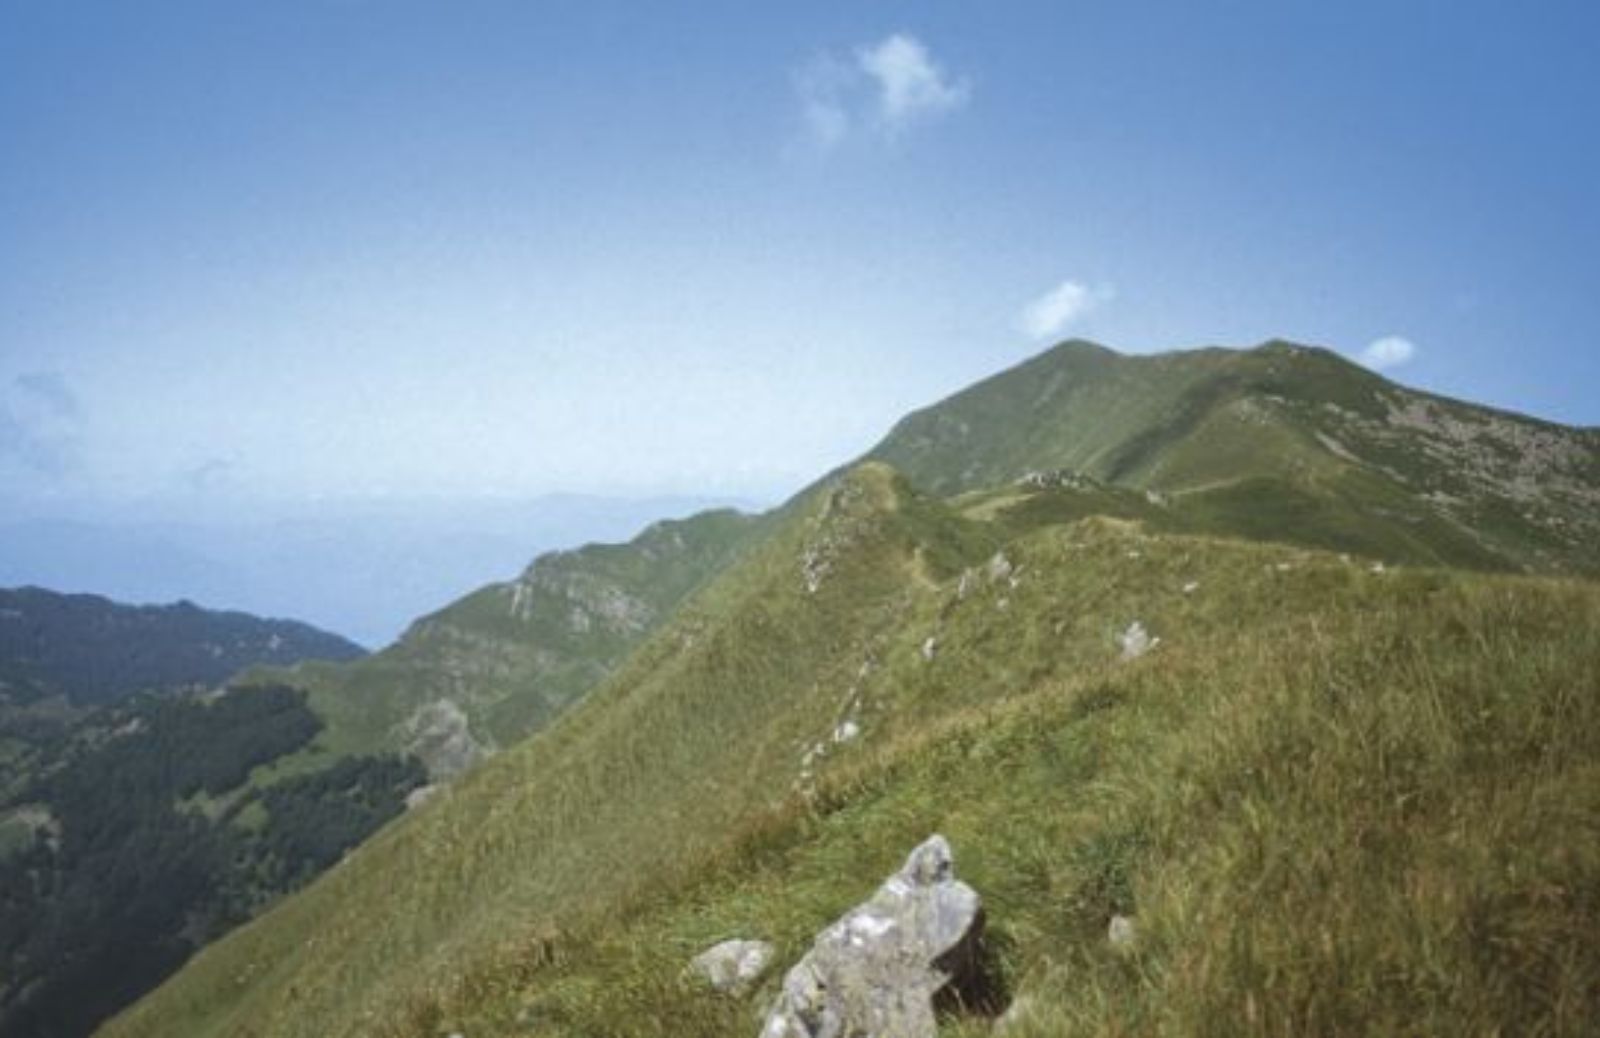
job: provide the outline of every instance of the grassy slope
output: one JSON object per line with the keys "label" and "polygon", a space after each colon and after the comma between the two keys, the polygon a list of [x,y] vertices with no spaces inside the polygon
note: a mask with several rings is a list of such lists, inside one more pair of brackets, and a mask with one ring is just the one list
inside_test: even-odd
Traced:
{"label": "grassy slope", "polygon": [[541,556],[515,581],[487,586],[416,622],[393,647],[350,665],[307,664],[283,672],[253,671],[246,680],[281,681],[308,689],[312,706],[329,726],[312,751],[282,765],[277,772],[290,773],[323,763],[327,756],[408,749],[405,724],[421,707],[446,699],[462,710],[478,743],[491,747],[510,744],[546,722],[607,676],[647,634],[667,618],[681,599],[722,568],[762,526],[761,520],[725,509],[652,525],[627,545],[595,545]]}
{"label": "grassy slope", "polygon": [[1333,532],[1342,546],[1414,561],[1481,568],[1600,574],[1600,435],[1412,391],[1389,382],[1325,350],[1276,342],[1247,352],[1215,349],[1126,357],[1092,344],[1071,341],[904,418],[868,456],[896,466],[918,485],[944,496],[1004,485],[1030,472],[1067,469],[1120,485],[1198,498],[1196,508],[1217,512],[1220,529],[1279,538],[1302,532],[1298,521],[1312,512],[1314,543],[1326,543]]}
{"label": "grassy slope", "polygon": [[[691,954],[727,935],[769,936],[790,963],[817,929],[870,890],[912,843],[938,828],[954,840],[961,872],[987,896],[1000,966],[1036,1017],[1018,1033],[1576,1032],[1596,1017],[1600,871],[1600,591],[1587,583],[1418,571],[1378,573],[1316,552],[1146,532],[1119,520],[973,522],[912,494],[887,470],[867,466],[815,494],[766,542],[690,602],[609,681],[541,734],[499,756],[374,840],[307,890],[198,956],[181,975],[106,1029],[109,1035],[569,1035],[750,1035],[777,978],[743,1001],[709,996],[681,978]],[[1119,663],[1113,634],[1137,617],[1163,639],[1148,658]],[[1132,954],[1111,953],[1102,934],[1112,911],[1134,913],[1142,936]],[[833,747],[826,736],[846,716],[862,725],[859,740]],[[802,753],[819,742],[829,747],[812,779],[802,775]],[[1012,573],[998,576],[984,564],[1001,540]],[[951,1033],[983,1033],[983,1025],[952,1021]]]}

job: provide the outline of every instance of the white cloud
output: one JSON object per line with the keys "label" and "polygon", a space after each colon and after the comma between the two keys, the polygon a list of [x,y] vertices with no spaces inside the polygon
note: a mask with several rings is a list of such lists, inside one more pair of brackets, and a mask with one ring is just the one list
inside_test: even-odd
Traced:
{"label": "white cloud", "polygon": [[933,58],[925,45],[914,37],[896,33],[875,44],[857,49],[851,61],[832,54],[822,54],[794,75],[793,84],[799,103],[804,140],[821,151],[833,150],[853,135],[866,134],[893,141],[911,127],[964,107],[972,92],[968,80],[952,78]]}
{"label": "white cloud", "polygon": [[1018,317],[1018,327],[1032,338],[1044,340],[1056,337],[1091,312],[1114,298],[1114,290],[1108,285],[1090,286],[1067,279],[1027,305]]}
{"label": "white cloud", "polygon": [[1398,336],[1387,336],[1373,341],[1362,351],[1358,358],[1361,363],[1371,369],[1380,371],[1404,365],[1413,359],[1418,351],[1415,344],[1409,340]]}
{"label": "white cloud", "polygon": [[851,113],[850,96],[860,85],[857,70],[829,55],[821,55],[794,76],[794,86],[801,105],[801,115],[807,139],[823,150],[831,149],[841,143],[849,133],[854,120]]}
{"label": "white cloud", "polygon": [[882,126],[893,135],[912,123],[961,108],[970,97],[970,84],[964,80],[954,80],[934,62],[924,45],[914,37],[895,33],[873,47],[861,49],[857,55],[859,66],[874,82],[877,91],[876,108]]}

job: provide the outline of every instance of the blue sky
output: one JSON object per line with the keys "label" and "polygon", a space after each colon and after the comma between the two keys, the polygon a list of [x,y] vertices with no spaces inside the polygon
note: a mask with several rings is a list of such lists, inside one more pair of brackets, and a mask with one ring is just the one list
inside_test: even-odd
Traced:
{"label": "blue sky", "polygon": [[1600,424],[1600,77],[1592,54],[1600,25],[1594,4],[1349,3],[635,4],[374,0],[148,3],[0,0],[0,475],[16,508],[278,506],[337,498],[693,493],[773,500],[869,445],[901,414],[1073,334],[1132,351],[1288,337],[1365,355],[1405,382],[1575,424]]}

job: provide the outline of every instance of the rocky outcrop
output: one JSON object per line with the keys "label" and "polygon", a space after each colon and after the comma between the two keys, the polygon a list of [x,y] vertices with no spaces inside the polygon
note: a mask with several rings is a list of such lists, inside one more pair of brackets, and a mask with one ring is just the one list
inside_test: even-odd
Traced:
{"label": "rocky outcrop", "polygon": [[422,760],[434,781],[448,781],[463,773],[489,754],[490,750],[474,739],[467,715],[455,701],[444,698],[420,706],[405,722],[401,730],[405,750]]}
{"label": "rocky outcrop", "polygon": [[721,942],[691,960],[690,969],[718,993],[736,995],[742,993],[765,973],[775,953],[774,947],[769,943],[757,940],[734,939]]}
{"label": "rocky outcrop", "polygon": [[1130,624],[1128,628],[1119,635],[1117,639],[1121,649],[1120,658],[1125,661],[1133,660],[1143,656],[1161,642],[1158,637],[1151,637],[1144,625],[1136,620]]}
{"label": "rocky outcrop", "polygon": [[955,878],[951,848],[942,836],[934,835],[911,853],[903,867],[886,881],[870,899],[845,914],[817,937],[811,949],[786,975],[781,992],[761,1031],[761,1038],[933,1038],[936,1034],[936,1001],[971,1005],[982,1000],[985,986],[979,951],[984,916],[978,893]]}

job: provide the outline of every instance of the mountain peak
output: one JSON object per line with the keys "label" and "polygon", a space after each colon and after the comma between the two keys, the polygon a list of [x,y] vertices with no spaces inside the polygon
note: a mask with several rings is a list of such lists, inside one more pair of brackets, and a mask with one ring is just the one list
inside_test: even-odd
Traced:
{"label": "mountain peak", "polygon": [[1011,484],[1031,474],[1067,472],[1115,486],[1170,495],[1240,495],[1228,505],[1231,530],[1244,525],[1341,549],[1392,552],[1412,560],[1517,569],[1600,569],[1600,558],[1584,539],[1600,540],[1600,524],[1591,516],[1600,466],[1600,446],[1590,433],[1405,388],[1326,348],[1274,338],[1249,349],[1209,348],[1127,356],[1095,343],[1074,338],[904,418],[866,457],[890,463],[918,488],[942,497]]}
{"label": "mountain peak", "polygon": [[1069,356],[1073,355],[1092,356],[1121,357],[1125,355],[1105,345],[1094,341],[1080,338],[1070,338],[1059,342],[1045,351],[1046,355]]}

